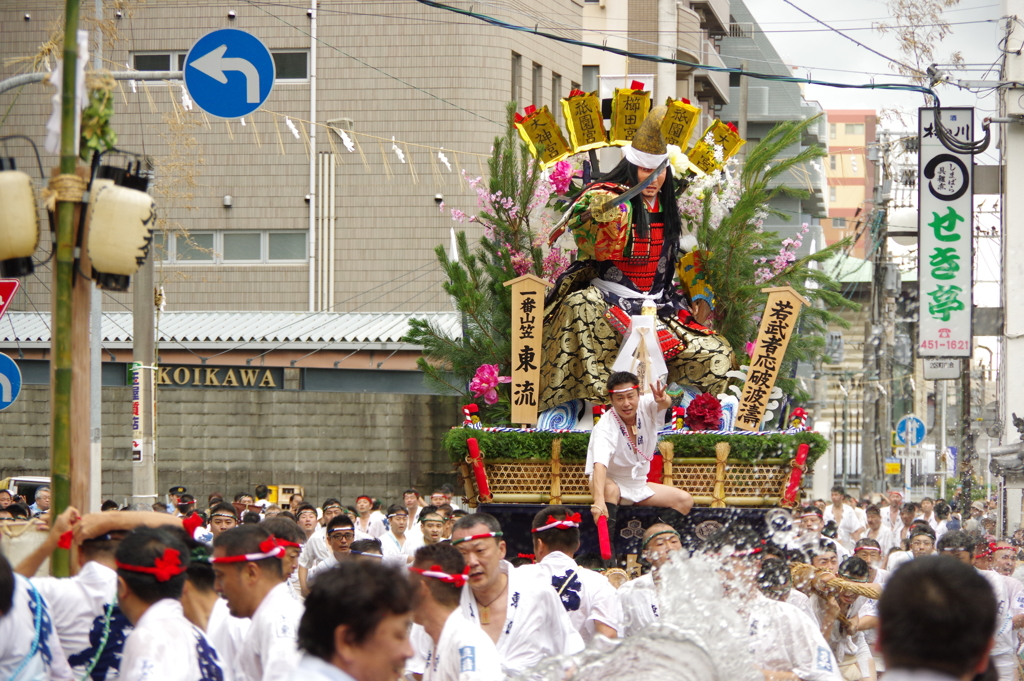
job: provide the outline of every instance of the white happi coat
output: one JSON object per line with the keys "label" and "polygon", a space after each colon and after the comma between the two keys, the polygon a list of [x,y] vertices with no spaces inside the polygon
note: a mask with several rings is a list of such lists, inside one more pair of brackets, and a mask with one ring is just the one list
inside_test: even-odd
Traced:
{"label": "white happi coat", "polygon": [[760,594],[755,594],[750,609],[751,652],[758,667],[769,670],[791,672],[804,681],[842,681],[834,655],[813,620],[805,613],[790,604],[772,600]]}
{"label": "white happi coat", "polygon": [[326,529],[319,524],[314,531],[308,538],[304,545],[299,557],[298,562],[299,566],[304,568],[308,571],[314,567],[320,562],[326,559],[332,555],[332,551],[326,541]]}
{"label": "white happi coat", "polygon": [[425,655],[425,669],[422,681],[501,681],[504,677],[497,649],[486,632],[475,623],[467,620],[463,615],[460,608],[455,608],[446,621],[436,646],[430,640],[430,646]]}
{"label": "white happi coat", "polygon": [[404,543],[401,544],[390,528],[389,530],[380,537],[382,548],[383,560],[383,564],[394,565],[400,567],[406,566],[408,562],[404,547],[410,543],[410,538],[407,533],[404,538]]}
{"label": "white happi coat", "polygon": [[595,621],[613,628],[619,636],[623,636],[622,609],[615,589],[605,577],[594,571],[578,566],[572,558],[560,551],[554,551],[545,556],[540,563],[521,566],[518,570],[535,576],[551,586],[560,599],[572,624],[581,635],[585,643],[589,642],[596,634]]}
{"label": "white happi coat", "polygon": [[651,572],[636,579],[626,582],[616,591],[616,595],[621,605],[623,616],[623,623],[622,636],[632,636],[636,634],[659,617],[659,604],[657,594],[657,588]]}
{"label": "white happi coat", "polygon": [[[514,568],[506,561],[501,561],[499,569],[508,576],[508,586],[506,590],[506,620],[496,645],[503,669],[507,671],[516,671],[531,668],[547,656],[573,654],[585,648],[582,639],[571,623],[558,597],[550,586]],[[463,588],[460,607],[464,617],[479,626],[478,606],[468,583]]]}
{"label": "white happi coat", "polygon": [[[91,679],[117,679],[125,638],[133,627],[116,605],[117,585],[117,572],[94,561],[88,561],[75,576],[67,578],[40,577],[31,580],[49,605],[54,628],[76,677],[81,678],[92,664]],[[107,643],[94,664],[105,629],[107,633]]]}
{"label": "white happi coat", "polygon": [[654,455],[657,445],[657,432],[664,424],[665,409],[659,409],[653,396],[648,392],[640,397],[636,413],[637,447],[640,451],[640,456],[635,452],[627,436],[623,434],[617,416],[610,411],[594,427],[590,435],[585,473],[592,478],[595,462],[607,466],[607,478],[619,486],[623,499],[634,502],[641,501],[651,495],[645,491],[650,465],[650,458]]}
{"label": "white happi coat", "polygon": [[242,648],[237,658],[238,679],[245,681],[283,681],[289,678],[302,657],[297,647],[297,638],[299,622],[304,611],[304,606],[290,596],[287,584],[282,582],[269,591],[253,614]]}
{"label": "white happi coat", "polygon": [[119,677],[119,681],[213,681],[222,677],[222,670],[226,663],[220,659],[217,652],[200,629],[186,619],[180,602],[175,599],[163,599],[151,605],[138,621],[125,643]]}
{"label": "white happi coat", "polygon": [[11,610],[0,618],[0,679],[15,681],[68,681],[74,678],[54,628],[49,606],[45,599],[28,579],[16,574]]}
{"label": "white happi coat", "polygon": [[206,628],[207,638],[217,651],[222,664],[224,681],[235,681],[236,663],[250,625],[250,618],[239,618],[231,615],[226,601],[222,598],[218,598],[210,614]]}

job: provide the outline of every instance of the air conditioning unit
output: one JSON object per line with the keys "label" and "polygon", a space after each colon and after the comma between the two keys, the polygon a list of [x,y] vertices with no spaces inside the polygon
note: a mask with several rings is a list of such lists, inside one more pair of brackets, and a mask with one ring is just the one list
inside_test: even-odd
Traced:
{"label": "air conditioning unit", "polygon": [[288,501],[293,494],[299,494],[305,497],[304,487],[299,485],[289,484],[268,485],[269,492],[268,497],[269,501],[283,507],[288,504]]}

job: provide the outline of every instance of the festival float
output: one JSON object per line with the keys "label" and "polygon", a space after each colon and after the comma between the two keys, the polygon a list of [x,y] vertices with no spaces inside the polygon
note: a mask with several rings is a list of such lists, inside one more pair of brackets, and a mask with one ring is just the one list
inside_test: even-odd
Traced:
{"label": "festival float", "polygon": [[[812,120],[782,123],[737,161],[743,141],[734,127],[717,120],[693,139],[701,110],[682,98],[654,107],[642,82],[614,91],[607,132],[598,94],[573,90],[561,103],[567,135],[547,108],[508,109],[509,125],[504,136],[496,139],[487,178],[464,178],[477,191],[479,212],[472,216],[451,208],[454,221],[484,228],[479,242],[471,247],[464,230],[456,235],[453,252],[435,251],[448,279],[444,286],[463,318],[461,337],[451,337],[423,320],[413,320],[407,340],[425,348],[419,365],[430,385],[466,398],[463,423],[454,425],[442,442],[459,477],[466,505],[498,516],[510,537],[529,537],[529,522],[544,504],[583,506],[583,552],[636,555],[644,527],[660,516],[691,542],[707,536],[733,517],[763,528],[767,508],[796,506],[804,474],[827,449],[827,439],[809,429],[794,363],[820,359],[826,323],[844,323],[834,310],[854,306],[838,293],[838,284],[819,267],[846,242],[797,258],[806,224],[794,240],[763,229],[772,196],[800,192],[781,184],[788,172],[825,154],[815,147],[785,157]],[[673,405],[662,428],[647,480],[688,490],[696,505],[687,516],[655,507],[620,506],[612,516],[611,547],[600,545],[597,525],[588,517],[592,496],[584,470],[590,431],[609,407],[604,384],[612,371],[636,373],[642,386],[663,380]],[[597,149],[622,146],[624,160],[611,171],[599,173]],[[653,199],[640,194],[667,167],[669,173]],[[532,546],[509,544],[511,555],[531,552]]]}

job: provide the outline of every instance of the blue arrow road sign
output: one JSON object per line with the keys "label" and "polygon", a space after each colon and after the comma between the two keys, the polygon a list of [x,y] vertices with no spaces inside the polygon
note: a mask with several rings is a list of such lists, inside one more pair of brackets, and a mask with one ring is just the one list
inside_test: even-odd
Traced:
{"label": "blue arrow road sign", "polygon": [[921,444],[925,436],[926,427],[923,421],[918,417],[914,415],[906,415],[897,423],[896,433],[897,439],[900,444],[913,447]]}
{"label": "blue arrow road sign", "polygon": [[7,355],[0,353],[0,412],[13,404],[19,395],[22,385],[22,378],[20,370],[16,363]]}
{"label": "blue arrow road sign", "polygon": [[183,69],[185,84],[192,100],[202,109],[212,115],[224,118],[238,118],[249,114],[258,109],[270,95],[275,77],[275,65],[270,52],[260,40],[247,32],[235,29],[222,29],[208,33],[197,41],[188,52]]}

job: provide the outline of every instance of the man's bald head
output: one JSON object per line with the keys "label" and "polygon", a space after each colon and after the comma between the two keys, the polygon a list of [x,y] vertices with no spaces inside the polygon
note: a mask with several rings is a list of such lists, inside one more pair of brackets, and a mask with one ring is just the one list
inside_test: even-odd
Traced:
{"label": "man's bald head", "polygon": [[668,560],[670,553],[682,548],[680,534],[672,527],[665,523],[656,523],[648,528],[644,533],[642,543],[642,553],[656,568],[661,566]]}

